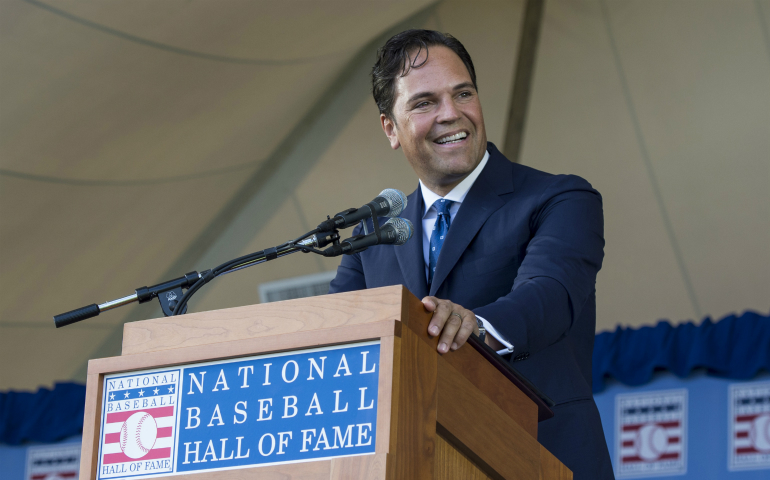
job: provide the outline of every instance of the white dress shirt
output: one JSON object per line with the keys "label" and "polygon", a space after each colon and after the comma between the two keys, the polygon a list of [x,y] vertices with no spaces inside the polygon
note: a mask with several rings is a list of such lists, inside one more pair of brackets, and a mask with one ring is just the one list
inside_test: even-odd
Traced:
{"label": "white dress shirt", "polygon": [[[452,223],[468,192],[487,163],[490,154],[486,151],[483,159],[475,169],[461,182],[450,191],[446,196],[442,197],[428,189],[420,179],[420,185],[425,207],[422,218],[423,242],[423,251],[426,280],[428,277],[428,272],[430,239],[437,217],[437,210],[433,205],[437,200],[442,199],[454,202],[450,207],[449,211]],[[487,333],[491,335],[508,348],[497,351],[501,355],[513,352],[513,345],[501,336],[491,324],[483,318],[477,316],[478,319],[482,321]]]}

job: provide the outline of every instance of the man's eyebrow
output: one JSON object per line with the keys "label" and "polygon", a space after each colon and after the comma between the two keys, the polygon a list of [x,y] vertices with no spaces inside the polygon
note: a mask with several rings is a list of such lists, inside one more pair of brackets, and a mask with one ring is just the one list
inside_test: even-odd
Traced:
{"label": "man's eyebrow", "polygon": [[455,91],[469,88],[475,90],[475,88],[472,82],[463,82],[463,83],[456,85],[454,88]]}
{"label": "man's eyebrow", "polygon": [[432,92],[427,91],[425,92],[421,92],[414,95],[407,100],[407,104],[410,104],[417,100],[424,98],[433,96],[435,94]]}

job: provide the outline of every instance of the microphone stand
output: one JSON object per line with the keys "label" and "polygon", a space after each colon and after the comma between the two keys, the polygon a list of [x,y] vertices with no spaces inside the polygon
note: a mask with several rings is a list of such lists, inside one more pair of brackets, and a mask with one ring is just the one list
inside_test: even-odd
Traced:
{"label": "microphone stand", "polygon": [[[98,315],[102,312],[133,303],[146,303],[157,297],[165,316],[174,316],[186,313],[188,300],[202,287],[216,277],[301,251],[306,253],[310,252],[329,257],[337,256],[343,253],[340,246],[340,235],[330,216],[315,229],[289,242],[228,261],[214,268],[201,272],[193,271],[181,277],[148,287],[135,288],[135,293],[118,299],[100,304],[94,304],[54,316],[55,328],[63,327]],[[366,222],[371,217],[378,244],[381,239],[380,228],[375,209],[368,205],[371,214],[360,221],[365,235],[369,233]],[[359,210],[351,208],[336,215],[349,214]],[[318,250],[330,244],[334,245],[326,250]],[[344,253],[353,254],[366,249],[359,250]],[[345,241],[363,237],[359,235]]]}
{"label": "microphone stand", "polygon": [[144,286],[136,289],[134,294],[100,304],[94,304],[54,316],[55,327],[60,328],[96,316],[103,312],[136,302],[145,303],[157,298],[165,316],[173,316],[186,313],[190,297],[213,278],[294,253],[299,251],[316,253],[321,255],[325,253],[319,249],[331,244],[339,245],[340,237],[337,228],[322,232],[316,229],[289,242],[228,261],[214,268],[202,272],[192,271],[181,277],[148,287]]}

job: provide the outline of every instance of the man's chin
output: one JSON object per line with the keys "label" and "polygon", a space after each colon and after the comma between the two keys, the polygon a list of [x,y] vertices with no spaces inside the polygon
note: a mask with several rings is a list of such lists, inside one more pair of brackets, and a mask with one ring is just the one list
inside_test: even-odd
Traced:
{"label": "man's chin", "polygon": [[468,145],[464,148],[450,149],[434,149],[434,154],[435,164],[450,167],[451,170],[461,171],[470,167],[468,173],[473,170],[483,157],[483,152],[480,156],[474,147]]}
{"label": "man's chin", "polygon": [[441,164],[441,173],[448,181],[452,182],[463,179],[468,175],[476,168],[477,164],[476,162],[464,161],[462,162],[446,162]]}

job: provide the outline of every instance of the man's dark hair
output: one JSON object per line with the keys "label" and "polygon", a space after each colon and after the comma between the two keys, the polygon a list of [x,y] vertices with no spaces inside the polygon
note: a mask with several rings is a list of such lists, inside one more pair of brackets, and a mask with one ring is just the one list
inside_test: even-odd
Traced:
{"label": "man's dark hair", "polygon": [[[427,62],[429,46],[444,46],[450,49],[460,57],[469,72],[473,86],[477,89],[475,70],[470,56],[460,41],[450,35],[431,30],[417,29],[412,29],[397,34],[389,39],[377,52],[377,60],[372,70],[372,94],[380,112],[393,120],[392,111],[396,96],[395,87],[396,78],[407,74],[411,68],[419,68]],[[426,52],[425,60],[418,64],[417,60],[422,50]]]}

